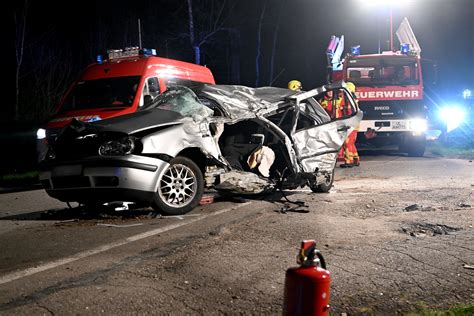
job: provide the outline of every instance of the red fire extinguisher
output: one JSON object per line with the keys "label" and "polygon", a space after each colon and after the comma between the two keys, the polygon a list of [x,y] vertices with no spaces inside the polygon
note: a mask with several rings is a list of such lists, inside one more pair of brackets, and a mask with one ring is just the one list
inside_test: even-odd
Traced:
{"label": "red fire extinguisher", "polygon": [[284,297],[283,315],[328,315],[329,306],[330,272],[326,270],[326,266],[324,258],[316,247],[316,242],[313,240],[302,240],[300,252],[297,258],[297,262],[301,266],[290,268],[286,271]]}

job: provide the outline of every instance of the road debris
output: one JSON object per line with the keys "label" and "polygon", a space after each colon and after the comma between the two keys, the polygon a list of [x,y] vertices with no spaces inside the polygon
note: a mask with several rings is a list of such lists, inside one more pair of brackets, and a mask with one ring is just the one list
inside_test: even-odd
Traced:
{"label": "road debris", "polygon": [[423,212],[432,212],[437,210],[436,208],[429,206],[425,207],[422,207],[421,210]]}
{"label": "road debris", "polygon": [[449,235],[454,232],[461,230],[461,228],[452,227],[445,225],[440,224],[420,223],[413,223],[405,225],[401,229],[402,231],[414,237],[432,236],[441,235]]}
{"label": "road debris", "polygon": [[59,221],[54,223],[54,225],[58,226],[64,224],[75,222],[77,222],[80,220],[78,219],[68,219],[70,220],[65,220]]}
{"label": "road debris", "polygon": [[426,206],[415,204],[413,204],[408,206],[403,209],[407,212],[417,211],[428,212],[432,212],[438,210],[435,208],[430,206]]}
{"label": "road debris", "polygon": [[97,226],[116,227],[114,228],[125,228],[139,226],[143,225],[143,223],[127,224],[121,225],[115,224],[97,223]]}
{"label": "road debris", "polygon": [[197,217],[202,215],[198,214],[188,214],[186,215],[174,215],[166,216],[168,215],[163,216],[163,215],[158,218],[175,218],[180,220],[184,220],[185,217]]}
{"label": "road debris", "polygon": [[293,204],[296,204],[292,206],[290,203],[284,203],[284,205],[278,210],[276,210],[274,211],[283,214],[285,214],[289,212],[302,213],[309,213],[309,210],[307,209],[300,209],[303,208],[308,208],[308,205],[305,205],[303,202],[302,204],[294,202],[290,202]]}
{"label": "road debris", "polygon": [[157,212],[151,212],[146,215],[147,218],[157,219],[176,218],[180,220],[182,220],[186,217],[191,217],[202,216],[199,214],[195,214],[177,215],[172,215],[166,216],[168,215],[163,215]]}
{"label": "road debris", "polygon": [[147,214],[146,217],[149,218],[161,218],[163,217],[160,213],[156,212],[151,212]]}
{"label": "road debris", "polygon": [[474,270],[474,265],[471,265],[465,264],[464,263],[463,268],[467,269]]}
{"label": "road debris", "polygon": [[214,203],[214,195],[206,194],[204,195],[203,195],[199,203],[201,205],[211,204]]}
{"label": "road debris", "polygon": [[412,205],[405,207],[405,211],[408,212],[420,210],[420,206],[417,204],[412,204]]}

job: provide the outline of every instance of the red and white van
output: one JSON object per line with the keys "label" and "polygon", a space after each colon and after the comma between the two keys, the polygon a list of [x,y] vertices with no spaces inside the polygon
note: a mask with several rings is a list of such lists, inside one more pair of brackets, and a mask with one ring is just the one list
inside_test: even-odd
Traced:
{"label": "red and white van", "polygon": [[43,159],[48,142],[55,138],[60,129],[70,122],[73,118],[83,121],[95,121],[135,112],[152,101],[156,96],[163,92],[170,86],[177,85],[192,86],[198,84],[216,84],[212,72],[206,67],[190,63],[165,58],[157,57],[155,49],[139,49],[135,47],[122,50],[108,50],[108,59],[104,60],[98,55],[98,62],[88,66],[77,81],[73,83],[57,107],[55,115],[41,128],[37,132],[37,147],[39,155],[39,161]]}

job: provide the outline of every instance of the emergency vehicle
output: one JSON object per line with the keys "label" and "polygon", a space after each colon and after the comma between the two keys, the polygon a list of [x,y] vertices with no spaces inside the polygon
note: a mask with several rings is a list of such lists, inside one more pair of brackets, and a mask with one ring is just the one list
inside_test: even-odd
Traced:
{"label": "emergency vehicle", "polygon": [[181,61],[158,57],[155,49],[140,49],[136,46],[121,50],[109,50],[107,59],[103,60],[102,56],[98,55],[96,63],[88,66],[76,82],[72,84],[59,104],[56,110],[56,114],[41,128],[37,132],[37,147],[40,161],[43,157],[49,141],[54,140],[61,129],[73,119],[88,122],[100,120],[135,112],[153,101],[156,96],[165,91],[168,87],[177,85],[186,86],[193,86],[203,84],[216,84],[212,72],[206,67]]}
{"label": "emergency vehicle", "polygon": [[[328,55],[334,67],[331,76],[332,80],[341,79],[354,83],[356,87],[356,95],[359,101],[359,106],[364,113],[363,119],[359,128],[358,142],[379,147],[387,145],[398,145],[399,151],[404,152],[411,156],[423,156],[426,145],[426,133],[428,125],[428,111],[424,101],[423,79],[420,54],[421,49],[406,18],[402,22],[396,33],[401,44],[399,51],[391,51],[364,55],[360,55],[360,46],[352,47],[351,52],[341,61],[336,61],[336,50],[330,51]],[[336,49],[343,45],[343,36],[342,41],[337,38]]]}

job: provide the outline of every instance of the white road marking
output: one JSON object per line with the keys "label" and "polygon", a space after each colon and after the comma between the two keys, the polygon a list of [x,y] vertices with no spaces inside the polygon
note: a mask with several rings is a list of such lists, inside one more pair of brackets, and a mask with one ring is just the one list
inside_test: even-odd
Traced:
{"label": "white road marking", "polygon": [[84,251],[65,258],[60,259],[34,267],[16,271],[13,272],[0,277],[0,285],[25,277],[64,265],[88,257],[98,254],[123,245],[163,233],[204,219],[213,216],[237,209],[251,203],[252,202],[246,202],[234,207],[224,209],[210,214],[206,214],[189,220],[189,221],[172,224],[165,227],[154,229],[143,233],[128,237],[126,239],[97,247],[93,249]]}

